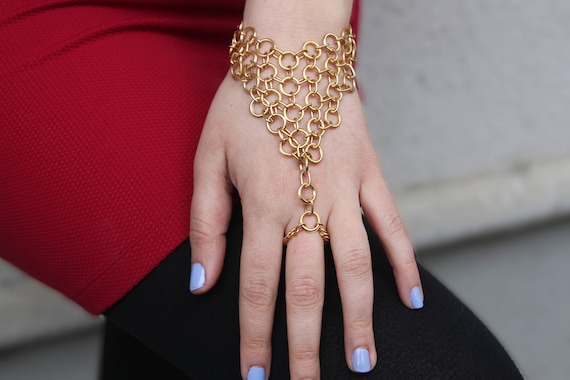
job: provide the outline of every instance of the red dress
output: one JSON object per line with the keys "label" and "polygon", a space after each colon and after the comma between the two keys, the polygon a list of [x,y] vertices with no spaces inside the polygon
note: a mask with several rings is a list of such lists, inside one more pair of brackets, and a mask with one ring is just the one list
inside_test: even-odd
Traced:
{"label": "red dress", "polygon": [[13,0],[0,3],[0,256],[73,300],[93,314],[101,313],[122,297],[188,236],[193,159],[200,132],[210,103],[228,68],[228,43],[242,16],[244,0],[114,0]]}

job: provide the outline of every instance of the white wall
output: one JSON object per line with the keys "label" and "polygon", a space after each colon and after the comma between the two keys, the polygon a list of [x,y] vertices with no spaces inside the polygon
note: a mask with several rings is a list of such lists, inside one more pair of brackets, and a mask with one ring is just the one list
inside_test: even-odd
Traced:
{"label": "white wall", "polygon": [[554,217],[570,212],[570,2],[563,0],[536,1],[532,0],[362,0],[362,26],[359,37],[359,63],[360,85],[366,97],[368,121],[385,170],[413,239],[420,245],[429,245]]}

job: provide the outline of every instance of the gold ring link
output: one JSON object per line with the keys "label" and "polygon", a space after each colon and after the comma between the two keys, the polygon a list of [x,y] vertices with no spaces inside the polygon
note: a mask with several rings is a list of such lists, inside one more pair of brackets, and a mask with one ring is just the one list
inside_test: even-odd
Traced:
{"label": "gold ring link", "polygon": [[[298,67],[299,63],[300,63],[300,59],[298,55],[291,51],[286,51],[279,55],[278,60],[280,67],[281,67],[287,70],[293,70]],[[293,61],[291,65],[291,63],[287,64],[288,63],[284,61],[288,58]]]}
{"label": "gold ring link", "polygon": [[[298,191],[298,196],[301,201],[305,204],[312,203],[315,201],[317,193],[315,187],[310,183],[302,183],[299,188]],[[308,189],[310,192],[310,196],[308,199],[303,193],[304,189]]]}
{"label": "gold ring link", "polygon": [[310,185],[312,181],[311,180],[311,175],[309,171],[307,170],[305,171],[301,171],[300,174],[300,181],[301,185]]}
{"label": "gold ring link", "polygon": [[[314,232],[319,230],[319,226],[321,226],[322,225],[320,217],[318,213],[313,211],[306,211],[301,215],[299,224],[302,228],[304,230],[308,232]],[[308,216],[314,216],[316,219],[315,225],[313,227],[309,227],[306,223],[304,218]]]}
{"label": "gold ring link", "polygon": [[[298,225],[286,234],[282,240],[285,245],[295,236],[302,231],[319,233],[325,243],[329,241],[329,235],[315,208],[317,193],[309,171],[311,165],[316,165],[323,160],[323,152],[321,144],[322,137],[327,129],[339,127],[342,119],[339,110],[340,103],[345,92],[355,91],[355,78],[354,63],[356,44],[350,25],[339,36],[329,33],[324,36],[322,42],[306,41],[299,51],[280,51],[273,40],[267,38],[259,39],[253,27],[245,27],[242,22],[234,34],[230,48],[230,72],[233,78],[242,82],[244,90],[251,96],[250,111],[254,117],[264,118],[269,132],[279,137],[279,151],[285,156],[292,157],[299,163],[300,181],[298,196],[304,207]],[[314,218],[313,224],[308,224],[308,218]]]}
{"label": "gold ring link", "polygon": [[321,162],[323,158],[323,153],[322,148],[321,146],[316,144],[317,143],[309,143],[304,150],[304,155],[306,156],[310,163],[315,164],[317,164]]}

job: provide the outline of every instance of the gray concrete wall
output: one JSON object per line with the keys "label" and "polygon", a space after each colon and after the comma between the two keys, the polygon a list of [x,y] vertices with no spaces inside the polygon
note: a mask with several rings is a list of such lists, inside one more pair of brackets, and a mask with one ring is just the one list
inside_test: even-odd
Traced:
{"label": "gray concrete wall", "polygon": [[559,216],[570,212],[570,2],[562,0],[471,0],[363,0],[359,58],[360,84],[366,98],[368,121],[385,170],[413,239],[422,246]]}

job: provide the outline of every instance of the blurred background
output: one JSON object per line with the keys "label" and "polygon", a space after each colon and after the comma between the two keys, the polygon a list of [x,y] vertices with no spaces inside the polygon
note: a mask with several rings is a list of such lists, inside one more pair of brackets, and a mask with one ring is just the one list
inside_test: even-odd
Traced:
{"label": "blurred background", "polygon": [[[359,39],[359,82],[365,98],[369,126],[387,177],[421,261],[476,312],[505,346],[528,379],[564,379],[570,377],[570,280],[570,79],[570,2],[559,0],[478,0],[466,1],[444,0],[362,0],[362,24]],[[101,322],[0,260],[0,379],[77,379],[96,380],[100,346]]]}

